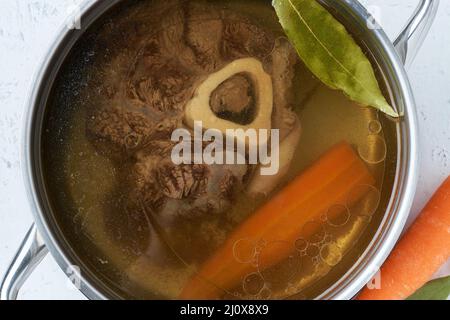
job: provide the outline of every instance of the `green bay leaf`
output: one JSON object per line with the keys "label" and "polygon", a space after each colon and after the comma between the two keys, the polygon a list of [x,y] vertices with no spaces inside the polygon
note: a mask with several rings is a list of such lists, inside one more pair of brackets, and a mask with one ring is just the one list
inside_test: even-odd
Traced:
{"label": "green bay leaf", "polygon": [[450,295],[450,276],[444,278],[433,280],[429,282],[410,297],[406,300],[447,300]]}
{"label": "green bay leaf", "polygon": [[300,57],[315,76],[331,88],[341,90],[351,99],[364,106],[371,106],[393,117],[398,117],[398,115],[385,99],[379,86],[372,64],[355,41],[342,24],[338,21],[323,7],[315,0],[273,0],[272,4],[279,18],[281,24],[287,36],[297,51]]}

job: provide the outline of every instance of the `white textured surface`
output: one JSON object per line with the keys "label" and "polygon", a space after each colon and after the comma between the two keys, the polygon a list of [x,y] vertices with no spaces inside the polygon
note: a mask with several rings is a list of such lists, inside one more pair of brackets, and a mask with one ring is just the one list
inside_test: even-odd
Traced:
{"label": "white textured surface", "polygon": [[[4,273],[11,258],[15,252],[32,221],[22,181],[20,165],[20,149],[23,112],[25,108],[25,98],[32,84],[31,80],[48,48],[56,35],[57,29],[66,23],[67,17],[74,5],[79,3],[83,0],[0,0],[0,276]],[[411,81],[416,95],[421,132],[420,150],[422,157],[420,172],[420,181],[411,218],[416,216],[437,187],[450,172],[450,14],[450,1],[443,0],[436,21],[426,42],[410,72]],[[64,274],[49,255],[26,283],[19,298],[30,299],[84,299],[82,295],[69,285]],[[418,0],[362,0],[362,4],[377,8],[381,13],[381,24],[391,38],[395,36],[413,10]],[[450,273],[450,265],[440,272],[444,274]]]}

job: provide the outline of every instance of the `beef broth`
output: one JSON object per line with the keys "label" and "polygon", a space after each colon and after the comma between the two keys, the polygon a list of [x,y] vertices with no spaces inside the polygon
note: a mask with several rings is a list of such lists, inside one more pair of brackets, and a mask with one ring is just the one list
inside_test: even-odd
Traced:
{"label": "beef broth", "polygon": [[[352,263],[365,245],[360,236],[371,233],[365,230],[382,214],[390,190],[385,181],[385,167],[393,157],[385,141],[384,125],[374,110],[355,106],[340,93],[324,88],[304,66],[287,40],[268,1],[125,1],[88,30],[85,40],[79,43],[67,61],[55,86],[49,108],[43,149],[48,188],[61,225],[80,257],[123,298],[176,298],[189,278],[195,274],[201,264],[226,240],[227,236],[259,207],[302,171],[335,142],[346,140],[355,146],[377,180],[376,185],[362,202],[358,213],[349,209],[342,221],[327,221],[325,212],[323,221],[310,221],[321,225],[309,239],[297,239],[298,254],[267,270],[259,270],[252,253],[234,257],[246,263],[256,263],[257,272],[244,278],[241,286],[223,293],[223,298],[313,298],[342,273],[339,269]],[[273,104],[271,128],[279,130],[281,143],[302,126],[302,139],[294,145],[292,164],[273,188],[255,194],[248,192],[257,173],[256,165],[200,164],[174,164],[170,156],[175,144],[171,139],[174,129],[189,128],[184,118],[185,108],[198,86],[210,75],[243,58],[257,59],[272,80]],[[210,106],[216,117],[244,125],[251,123],[254,119],[259,101],[252,78],[240,72],[222,83],[211,95]],[[264,250],[264,245],[255,243],[255,251]]]}

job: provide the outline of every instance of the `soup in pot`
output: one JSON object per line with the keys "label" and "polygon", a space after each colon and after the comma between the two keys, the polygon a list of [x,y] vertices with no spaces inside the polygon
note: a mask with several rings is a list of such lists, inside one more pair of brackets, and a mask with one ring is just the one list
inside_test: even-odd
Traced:
{"label": "soup in pot", "polygon": [[326,87],[307,69],[286,37],[269,1],[205,1],[122,1],[88,29],[66,60],[54,86],[46,117],[42,151],[47,186],[58,223],[82,262],[120,297],[142,299],[305,299],[317,297],[342,276],[363,252],[375,231],[389,200],[396,160],[394,124],[374,109],[357,106],[341,93]]}

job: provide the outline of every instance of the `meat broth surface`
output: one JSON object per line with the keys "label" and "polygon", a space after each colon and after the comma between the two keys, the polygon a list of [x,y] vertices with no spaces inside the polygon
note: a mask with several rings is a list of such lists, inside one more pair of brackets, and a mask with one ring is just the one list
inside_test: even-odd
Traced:
{"label": "meat broth surface", "polygon": [[[258,269],[258,253],[272,244],[256,243],[252,252],[240,252],[236,242],[235,260],[255,265],[255,271],[242,279],[242,283],[232,290],[224,290],[222,298],[259,299],[313,298],[338,279],[363,251],[387,205],[395,160],[391,143],[395,140],[391,128],[374,110],[357,106],[341,94],[322,86],[305,67],[284,35],[269,1],[149,1],[125,1],[90,28],[67,60],[54,87],[46,118],[46,127],[42,148],[48,188],[58,221],[78,255],[91,270],[121,297],[144,299],[177,298],[184,286],[200,267],[225,241],[230,233],[334,144],[343,140],[352,144],[376,179],[376,184],[356,208],[345,208],[346,213],[340,221],[330,221],[325,212],[320,221],[312,221],[305,227],[315,231],[310,237],[281,245],[296,246],[295,254],[269,269]],[[242,58],[255,58],[272,79],[273,93],[272,129],[279,129],[281,143],[297,130],[302,130],[301,141],[291,147],[295,152],[289,169],[279,180],[274,188],[263,186],[252,187],[258,167],[251,164],[229,165],[175,165],[170,156],[175,143],[170,140],[174,129],[187,128],[184,110],[200,84],[211,75]],[[217,117],[242,125],[252,124],[261,101],[256,90],[255,80],[243,71],[227,79],[212,92],[209,106]]]}

